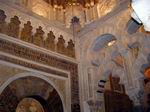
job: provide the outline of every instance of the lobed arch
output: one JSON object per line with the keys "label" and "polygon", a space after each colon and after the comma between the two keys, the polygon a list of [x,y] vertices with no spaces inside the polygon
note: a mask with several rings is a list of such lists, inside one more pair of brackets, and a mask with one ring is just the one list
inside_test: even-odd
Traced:
{"label": "lobed arch", "polygon": [[[96,37],[90,38],[90,34],[87,38],[88,38],[84,43],[82,49],[83,47],[82,52],[84,54],[80,55],[83,56],[85,61],[83,62],[89,63],[87,64],[93,66],[93,64],[97,66],[99,69],[100,63],[97,61],[100,59],[97,59],[103,55],[101,52],[103,48],[104,49],[107,46],[108,42],[115,40],[116,42],[117,38],[114,34],[116,33],[114,32],[112,33],[102,33],[100,36]],[[100,30],[103,32],[108,32],[106,31],[110,32],[110,28],[106,27],[104,27],[104,28]],[[97,63],[93,63],[94,60]],[[113,27],[112,28],[113,30]]]}
{"label": "lobed arch", "polygon": [[94,43],[96,39],[103,35],[108,34],[113,35],[118,41],[118,35],[115,34],[117,34],[115,30],[114,31],[114,27],[109,25],[110,24],[106,24],[104,27],[91,31],[86,34],[82,36],[81,41],[82,42],[84,42],[82,45],[81,57],[84,57],[84,61],[86,58],[86,60],[90,60],[88,58],[91,54],[93,49],[92,48]]}
{"label": "lobed arch", "polygon": [[108,33],[104,34],[103,34],[97,37],[93,44],[92,49],[93,51],[98,52],[99,51],[105,47],[106,47],[109,42],[117,40],[115,39],[117,38],[113,35]]}
{"label": "lobed arch", "polygon": [[[92,41],[86,41],[85,47],[88,47],[84,49],[84,52],[86,57],[85,59],[89,61],[87,61],[89,65],[94,66],[98,69],[97,76],[101,71],[101,73],[102,74],[100,79],[99,80],[100,83],[104,83],[102,84],[102,88],[106,83],[109,78],[109,77],[112,73],[113,75],[119,77],[120,79],[124,77],[122,77],[124,73],[124,68],[119,66],[111,59],[106,62],[104,67],[106,68],[102,70],[102,71],[99,69],[102,68],[103,64],[104,63],[99,63],[98,61],[100,57],[102,54],[101,50],[102,51],[105,47],[106,48],[108,43],[114,40],[116,41],[118,40],[118,36],[117,38],[113,33],[103,33],[103,34],[95,38],[94,36],[94,40],[92,37]],[[116,58],[118,56],[113,56],[113,53],[114,52],[116,52],[114,48],[113,47],[113,51],[112,53],[111,56],[112,57]],[[107,32],[105,26],[104,31],[105,32]],[[119,73],[123,74],[120,76],[117,75],[119,74],[121,74]],[[121,79],[120,81],[120,83],[123,83]],[[94,57],[93,56],[93,55],[98,55]],[[93,63],[93,61],[94,59],[95,63]],[[119,51],[117,51],[118,53],[119,55]],[[108,29],[109,31],[111,30],[109,29]],[[98,83],[97,80],[96,82]],[[88,49],[90,50],[87,50]],[[89,57],[90,56],[92,57]]]}
{"label": "lobed arch", "polygon": [[[113,34],[109,33],[104,33],[106,34],[103,34],[99,36],[94,40],[92,44],[89,52],[92,52],[90,54],[94,55],[92,56],[91,57],[91,63],[95,63],[96,62],[98,66],[100,65],[100,62],[98,62],[100,57],[103,58],[105,58],[105,52],[103,52],[103,48],[105,51],[105,48],[110,47],[115,44],[116,44],[117,40],[117,39]],[[96,61],[94,62],[92,61]],[[113,45],[110,45],[111,44]]]}

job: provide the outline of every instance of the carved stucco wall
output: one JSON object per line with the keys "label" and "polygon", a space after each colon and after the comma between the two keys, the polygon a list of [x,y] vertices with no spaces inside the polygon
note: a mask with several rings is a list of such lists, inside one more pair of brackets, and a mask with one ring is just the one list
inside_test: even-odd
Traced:
{"label": "carved stucco wall", "polygon": [[[99,94],[95,92],[98,90],[98,81],[103,77],[104,77],[105,73],[112,73],[112,75],[116,75],[120,77],[121,79],[120,83],[125,84],[126,90],[127,93],[134,102],[135,104],[139,104],[138,97],[138,93],[143,89],[142,86],[141,80],[144,76],[144,74],[140,71],[143,64],[147,63],[147,59],[148,55],[150,52],[150,48],[148,44],[150,41],[149,35],[138,32],[132,35],[128,34],[127,31],[127,24],[130,19],[130,8],[127,8],[120,10],[119,13],[112,15],[111,14],[108,18],[102,19],[94,24],[94,23],[85,28],[79,35],[80,45],[80,53],[79,57],[81,62],[80,67],[80,74],[82,74],[82,76],[80,75],[81,92],[82,96],[81,99],[82,102],[90,99],[91,97],[89,96],[90,92],[89,90],[88,75],[88,68],[92,68],[94,72],[91,72],[92,77],[94,77],[93,80],[93,92],[94,94],[92,98],[96,97],[97,99],[99,96]],[[101,36],[99,35],[107,34],[107,33],[111,34],[115,36],[117,40],[117,43],[113,46],[104,48],[100,51],[99,52],[95,52],[92,50],[92,46],[97,37]],[[123,67],[119,66],[111,60],[115,56],[113,55],[119,53],[124,59],[123,63]],[[139,43],[139,49],[138,54],[133,54],[131,49],[127,46],[132,45],[134,45],[135,43]],[[98,65],[96,66],[91,63],[93,61],[97,62]]]}

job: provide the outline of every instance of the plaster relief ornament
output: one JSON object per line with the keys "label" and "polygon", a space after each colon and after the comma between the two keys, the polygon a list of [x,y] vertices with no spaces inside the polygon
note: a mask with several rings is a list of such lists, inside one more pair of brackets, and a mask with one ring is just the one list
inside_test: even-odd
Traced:
{"label": "plaster relief ornament", "polygon": [[4,11],[0,9],[0,33],[6,33],[6,20],[5,22],[6,16]]}
{"label": "plaster relief ornament", "polygon": [[60,35],[60,37],[58,39],[57,48],[57,52],[63,54],[65,54],[65,41],[62,35]]}
{"label": "plaster relief ornament", "polygon": [[27,42],[32,42],[32,31],[33,27],[31,26],[31,22],[29,21],[28,20],[26,24],[24,24],[24,27],[21,32],[21,39]]}
{"label": "plaster relief ornament", "polygon": [[43,46],[44,39],[43,34],[44,36],[44,31],[43,31],[41,26],[38,26],[40,27],[36,29],[36,32],[33,39],[34,44],[41,47]]}
{"label": "plaster relief ornament", "polygon": [[72,39],[68,42],[67,51],[67,55],[71,57],[75,57],[75,50],[74,46],[75,46],[72,40]]}
{"label": "plaster relief ornament", "polygon": [[18,17],[17,16],[13,16],[15,17],[11,18],[9,25],[8,23],[7,35],[13,37],[18,38],[19,36],[19,32],[20,26],[19,26],[21,23]]}
{"label": "plaster relief ornament", "polygon": [[55,46],[56,48],[55,41],[55,36],[51,30],[47,35],[47,37],[45,41],[45,47],[50,50],[55,51]]}

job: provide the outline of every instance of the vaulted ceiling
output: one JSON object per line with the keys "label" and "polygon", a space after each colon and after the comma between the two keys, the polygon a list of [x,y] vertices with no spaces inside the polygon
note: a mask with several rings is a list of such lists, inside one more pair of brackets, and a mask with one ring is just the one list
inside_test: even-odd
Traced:
{"label": "vaulted ceiling", "polygon": [[57,5],[58,6],[63,6],[64,9],[67,5],[72,5],[70,4],[76,5],[74,4],[79,5],[81,5],[85,7],[89,7],[94,5],[94,4],[98,3],[98,0],[43,0],[46,2],[52,5],[53,6]]}

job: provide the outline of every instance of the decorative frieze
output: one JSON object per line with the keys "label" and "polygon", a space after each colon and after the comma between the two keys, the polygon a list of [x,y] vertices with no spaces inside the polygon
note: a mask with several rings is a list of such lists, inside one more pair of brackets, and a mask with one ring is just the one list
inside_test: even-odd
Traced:
{"label": "decorative frieze", "polygon": [[21,23],[18,17],[17,16],[13,16],[15,17],[11,18],[10,23],[8,23],[7,30],[6,28],[7,32],[6,34],[9,36],[17,38],[19,37],[19,32],[20,26],[19,26]]}
{"label": "decorative frieze", "polygon": [[25,67],[30,68],[35,70],[40,71],[47,73],[51,73],[51,74],[63,77],[67,77],[69,76],[65,73],[53,70],[49,68],[44,67],[39,65],[34,64],[19,60],[12,58],[6,56],[0,55],[0,60],[6,61],[11,63],[19,65]]}
{"label": "decorative frieze", "polygon": [[[35,62],[37,62],[37,63],[52,67],[63,70],[68,71],[70,72],[71,84],[71,96],[72,108],[72,112],[78,112],[80,111],[79,100],[79,93],[78,76],[78,65],[75,63],[59,58],[55,57],[43,52],[41,52],[37,50],[33,50],[32,48],[26,47],[22,45],[16,44],[18,43],[13,42],[0,38],[0,50],[1,52],[9,54],[20,58]],[[8,57],[4,56],[5,55],[0,55],[0,60],[3,60],[12,63],[22,66],[37,70],[48,73],[56,74],[57,76],[66,77],[66,74],[64,73],[49,69],[50,68],[46,68],[41,65],[42,66],[32,64],[21,60]]]}
{"label": "decorative frieze", "polygon": [[30,21],[27,21],[23,28],[20,27],[21,21],[20,21],[18,16],[13,16],[8,24],[5,22],[6,16],[4,11],[0,9],[0,33],[2,33],[12,37],[20,39],[27,42],[35,44],[37,46],[45,48],[49,50],[55,51],[59,53],[70,57],[75,58],[75,51],[74,44],[72,40],[71,41],[73,45],[69,46],[70,42],[68,43],[67,48],[65,44],[67,42],[63,39],[65,38],[61,35],[60,36],[57,43],[55,43],[55,36],[53,32],[51,30],[47,35],[49,36],[45,37],[44,36],[45,32],[41,26],[40,25],[37,29],[36,27],[36,31],[34,34],[32,31],[33,28]]}

